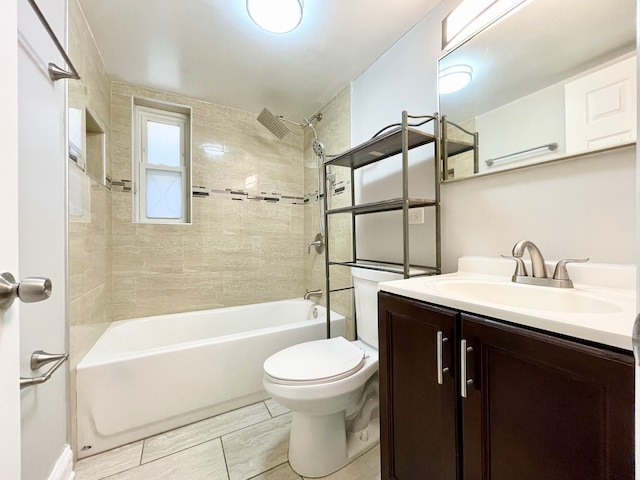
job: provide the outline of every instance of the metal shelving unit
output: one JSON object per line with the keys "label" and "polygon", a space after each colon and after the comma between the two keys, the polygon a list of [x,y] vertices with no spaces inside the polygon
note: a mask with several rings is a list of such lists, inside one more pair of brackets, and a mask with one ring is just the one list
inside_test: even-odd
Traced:
{"label": "metal shelving unit", "polygon": [[[442,180],[449,180],[449,159],[455,156],[469,151],[473,151],[473,173],[478,173],[479,167],[478,133],[469,131],[457,124],[448,120],[445,116],[441,116],[441,136],[440,140],[441,144],[442,164]],[[450,126],[469,138],[469,141],[449,138],[449,128]]]}
{"label": "metal shelving unit", "polygon": [[[331,293],[346,290],[345,288],[331,289],[330,268],[335,265],[368,269],[402,274],[406,278],[422,275],[432,275],[439,274],[441,270],[440,188],[441,164],[440,150],[442,145],[439,136],[440,123],[437,114],[426,116],[412,116],[403,110],[401,124],[339,155],[326,159],[323,165],[323,175],[326,180],[329,166],[350,167],[351,187],[351,206],[329,209],[328,195],[324,194],[325,254],[327,325],[327,337],[330,337],[330,327]],[[359,258],[356,248],[356,216],[391,211],[402,211],[403,263],[392,263]],[[355,204],[355,191],[354,172],[358,169],[399,154],[402,165],[402,194],[400,198],[389,199],[363,204]],[[409,254],[409,209],[422,207],[435,208],[435,244],[436,264],[428,266],[411,264]],[[428,144],[434,144],[434,178],[435,198],[415,198],[409,197],[408,179],[410,150]],[[330,256],[329,239],[329,217],[342,214],[350,214],[352,225],[352,253],[350,261],[332,261]],[[419,124],[432,124],[433,133],[429,133],[409,124],[410,119],[417,120]]]}

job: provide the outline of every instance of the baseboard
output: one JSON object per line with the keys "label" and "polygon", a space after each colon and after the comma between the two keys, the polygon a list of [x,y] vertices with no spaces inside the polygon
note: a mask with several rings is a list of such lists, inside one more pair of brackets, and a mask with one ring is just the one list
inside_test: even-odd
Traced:
{"label": "baseboard", "polygon": [[73,455],[71,449],[69,445],[65,445],[62,453],[58,459],[51,473],[48,478],[48,480],[72,480],[75,478],[75,474],[73,471]]}

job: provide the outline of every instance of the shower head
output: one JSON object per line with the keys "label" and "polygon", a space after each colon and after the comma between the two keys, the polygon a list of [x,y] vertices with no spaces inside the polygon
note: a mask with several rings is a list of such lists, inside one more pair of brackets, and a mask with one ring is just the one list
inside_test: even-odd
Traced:
{"label": "shower head", "polygon": [[324,146],[318,139],[314,139],[312,144],[312,148],[315,154],[320,157],[324,155]]}
{"label": "shower head", "polygon": [[276,116],[270,112],[266,107],[262,111],[257,118],[258,121],[277,137],[280,139],[284,138],[291,130]]}

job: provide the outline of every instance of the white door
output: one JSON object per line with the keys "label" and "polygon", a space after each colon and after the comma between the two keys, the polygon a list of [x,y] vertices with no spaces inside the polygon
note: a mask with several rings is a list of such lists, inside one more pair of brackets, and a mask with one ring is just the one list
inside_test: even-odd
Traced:
{"label": "white door", "polygon": [[[0,63],[4,71],[0,78],[0,178],[0,189],[2,201],[0,205],[0,270],[5,271],[10,270],[18,274],[18,153],[17,60],[17,0],[3,0],[0,7]],[[19,382],[19,305],[14,305],[9,311],[0,313],[0,412],[0,463],[3,475],[8,479],[20,479],[20,405]]]}
{"label": "white door", "polygon": [[566,84],[565,89],[565,99],[566,153],[573,153],[602,148],[635,141],[636,137],[636,57],[633,56]]}
{"label": "white door", "polygon": [[[47,73],[48,61],[60,64],[61,60],[53,44],[27,2],[20,0],[1,0],[0,8],[0,134],[0,272],[11,272],[18,280],[31,276],[50,277],[53,282],[53,296],[45,302],[26,305],[17,301],[5,312],[0,313],[0,480],[40,480],[69,478],[71,462],[69,446],[68,376],[66,364],[48,382],[20,390],[19,378],[41,376],[51,365],[32,371],[29,364],[32,353],[40,349],[53,353],[62,353],[67,351],[66,296],[66,219],[65,82],[51,82]],[[66,23],[66,0],[42,2],[45,15],[52,20],[52,25],[63,40]]]}

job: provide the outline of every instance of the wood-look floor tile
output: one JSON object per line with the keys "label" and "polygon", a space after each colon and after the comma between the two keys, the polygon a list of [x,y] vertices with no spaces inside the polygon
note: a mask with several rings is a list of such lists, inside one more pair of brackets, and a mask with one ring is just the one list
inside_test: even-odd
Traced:
{"label": "wood-look floor tile", "polygon": [[265,400],[265,404],[269,411],[272,417],[279,416],[289,412],[290,410],[283,406],[278,403],[272,399]]}
{"label": "wood-look floor tile", "polygon": [[317,480],[380,480],[380,447],[378,445],[340,470],[332,474]]}
{"label": "wood-look floor tile", "polygon": [[215,439],[148,463],[107,478],[109,480],[228,480],[224,456],[220,439]]}
{"label": "wood-look floor tile", "polygon": [[143,442],[139,441],[94,456],[79,460],[75,468],[75,480],[96,480],[101,479],[113,474],[135,467],[139,465],[143,446]]}
{"label": "wood-look floor tile", "polygon": [[267,471],[283,463],[287,462],[287,458],[291,418],[292,414],[286,414],[222,437],[223,446],[230,478],[232,480],[245,480]]}
{"label": "wood-look floor tile", "polygon": [[286,463],[256,476],[251,478],[251,480],[302,480],[302,477],[295,473],[288,463]]}
{"label": "wood-look floor tile", "polygon": [[149,438],[144,441],[144,448],[142,456],[142,463],[146,463],[165,456],[249,426],[261,422],[270,418],[269,413],[263,402],[235,410]]}

